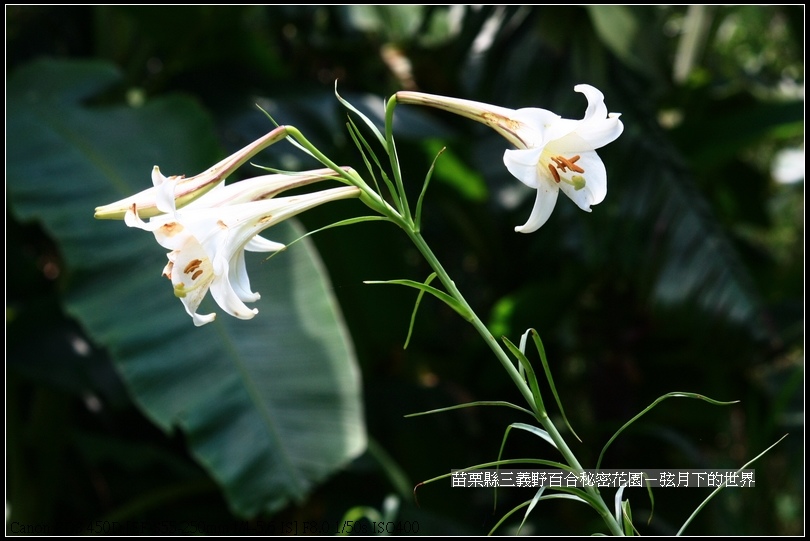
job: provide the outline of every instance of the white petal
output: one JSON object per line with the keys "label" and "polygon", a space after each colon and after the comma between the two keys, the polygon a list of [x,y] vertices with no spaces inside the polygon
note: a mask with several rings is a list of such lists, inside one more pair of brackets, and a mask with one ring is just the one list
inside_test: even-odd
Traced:
{"label": "white petal", "polygon": [[251,291],[249,278],[246,267],[244,251],[239,251],[231,261],[229,267],[229,277],[230,283],[236,295],[244,302],[255,302],[261,298],[260,294]]}
{"label": "white petal", "polygon": [[574,87],[574,90],[584,94],[588,101],[588,106],[583,121],[588,122],[593,119],[602,119],[606,118],[608,112],[604,102],[604,97],[603,93],[591,85],[583,84],[579,84]]}
{"label": "white petal", "polygon": [[191,314],[194,325],[198,327],[214,321],[217,315],[214,313],[203,315],[197,314],[196,312]]}
{"label": "white petal", "polygon": [[149,226],[154,234],[157,241],[161,246],[170,250],[181,250],[192,237],[192,232],[178,221],[174,219],[169,215],[165,215],[150,219]]}
{"label": "white petal", "polygon": [[246,244],[245,249],[252,252],[274,252],[286,249],[286,245],[281,243],[274,242],[257,235]]}
{"label": "white petal", "polygon": [[176,187],[181,177],[173,176],[166,178],[165,176],[163,182],[155,187],[155,203],[158,210],[164,213],[170,214],[176,211],[175,195]]}
{"label": "white petal", "polygon": [[153,231],[157,226],[152,226],[148,223],[144,221],[130,208],[126,212],[124,216],[125,224],[129,227],[133,227],[142,229],[148,231]]}
{"label": "white petal", "polygon": [[559,191],[557,184],[552,181],[542,181],[537,191],[536,200],[530,216],[525,225],[514,228],[516,232],[527,233],[533,232],[540,228],[549,218],[556,204]]}
{"label": "white petal", "polygon": [[583,121],[581,125],[577,128],[576,133],[586,144],[587,148],[596,149],[601,148],[617,139],[623,131],[623,125],[619,118],[619,113],[611,113],[608,118],[599,120],[593,120],[587,123]]}
{"label": "white petal", "polygon": [[538,163],[542,152],[542,148],[535,148],[533,149],[519,149],[517,150],[509,149],[505,151],[503,159],[505,165],[511,174],[528,186],[532,188],[537,188],[540,184],[540,178],[538,174]]}
{"label": "white petal", "polygon": [[173,252],[173,263],[171,267],[171,275],[172,283],[175,289],[175,294],[179,296],[187,312],[194,320],[195,325],[199,326],[213,320],[215,314],[200,315],[196,313],[197,309],[205,296],[215,277],[211,263],[198,243],[193,239],[189,239],[182,249]]}
{"label": "white petal", "polygon": [[544,109],[536,108],[524,108],[516,110],[513,114],[513,119],[522,125],[517,131],[517,135],[525,142],[525,148],[531,148],[542,147],[551,139],[558,137],[548,129],[555,125],[561,120],[560,116]]}
{"label": "white petal", "polygon": [[154,187],[157,187],[163,184],[167,179],[160,171],[158,165],[154,165],[151,177]]}
{"label": "white petal", "polygon": [[575,91],[585,94],[588,100],[588,106],[585,115],[576,130],[577,134],[585,141],[590,149],[600,148],[617,139],[623,131],[623,125],[619,119],[620,113],[609,113],[604,103],[604,95],[597,89],[589,85],[582,84],[575,87]]}
{"label": "white petal", "polygon": [[555,114],[546,111],[541,109],[529,109],[517,110],[516,115],[520,120],[523,125],[532,127],[532,136],[526,129],[520,132],[521,136],[527,139],[531,139],[532,143],[527,147],[532,148],[543,147],[576,131],[581,127],[583,121],[579,120],[564,119]]}
{"label": "white petal", "polygon": [[224,311],[233,316],[242,319],[251,319],[258,313],[257,309],[249,309],[239,297],[230,282],[229,263],[224,257],[218,257],[214,262],[214,272],[216,276],[211,286],[211,293],[214,299],[217,303]]}
{"label": "white petal", "polygon": [[585,170],[585,174],[567,171],[560,176],[568,180],[576,176],[582,176],[585,180],[585,186],[577,191],[574,186],[564,182],[560,182],[559,187],[577,206],[586,211],[591,211],[590,207],[603,201],[607,193],[607,178],[604,164],[595,151],[590,151],[581,154],[576,164]]}

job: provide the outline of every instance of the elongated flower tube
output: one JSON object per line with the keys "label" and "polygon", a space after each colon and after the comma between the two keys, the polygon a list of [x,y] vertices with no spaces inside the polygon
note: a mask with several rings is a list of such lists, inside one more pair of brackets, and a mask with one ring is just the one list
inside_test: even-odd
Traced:
{"label": "elongated flower tube", "polygon": [[603,201],[607,192],[607,176],[605,166],[595,151],[618,138],[624,129],[617,113],[608,113],[602,92],[589,85],[579,84],[573,90],[584,94],[589,102],[583,120],[565,119],[548,110],[537,108],[510,109],[479,102],[402,90],[396,94],[396,102],[431,106],[481,122],[493,128],[517,148],[505,150],[503,160],[509,172],[526,185],[537,190],[536,200],[528,222],[514,229],[519,232],[528,233],[536,231],[548,220],[561,190],[583,210],[590,212],[590,207]]}
{"label": "elongated flower tube", "polygon": [[121,200],[95,209],[95,219],[123,219],[128,211],[135,205],[140,218],[149,218],[181,208],[222,183],[230,174],[263,149],[287,137],[286,126],[280,126],[272,131],[216,164],[204,172],[188,178],[181,176],[164,176],[156,164],[153,169],[152,174],[153,187]]}
{"label": "elongated flower tube", "polygon": [[175,294],[181,301],[197,327],[215,320],[216,313],[201,315],[196,311],[209,289],[215,301],[226,313],[241,319],[250,319],[258,313],[258,309],[250,309],[244,303],[259,300],[259,293],[252,292],[245,264],[245,251],[272,252],[284,249],[286,245],[265,239],[259,235],[262,231],[291,217],[324,203],[341,199],[359,197],[361,191],[355,187],[342,187],[286,197],[262,198],[262,194],[275,193],[292,185],[329,178],[321,175],[268,175],[222,187],[205,195],[181,210],[152,218],[147,223],[141,219],[134,203],[125,218],[127,225],[151,231],[160,245],[170,250],[163,275],[171,280]]}

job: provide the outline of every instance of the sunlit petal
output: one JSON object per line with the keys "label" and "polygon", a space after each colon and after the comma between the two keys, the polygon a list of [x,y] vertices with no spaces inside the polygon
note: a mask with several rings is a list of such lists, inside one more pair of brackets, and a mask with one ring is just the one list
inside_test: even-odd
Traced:
{"label": "sunlit petal", "polygon": [[504,163],[510,173],[530,188],[539,188],[540,179],[538,171],[538,162],[542,149],[535,148],[533,149],[518,150],[508,149],[506,150],[503,157]]}
{"label": "sunlit petal", "polygon": [[[607,194],[607,176],[603,162],[599,158],[594,150],[582,154],[577,162],[586,172],[582,174],[568,172],[563,174],[566,181],[559,183],[560,188],[581,210],[591,211],[591,206],[602,202]],[[573,177],[582,177],[583,180],[579,181]]]}
{"label": "sunlit petal", "polygon": [[[217,255],[214,261],[214,271],[216,278],[211,285],[211,292],[212,296],[219,306],[227,313],[232,316],[242,319],[251,319],[258,313],[258,309],[251,309],[247,307],[235,290],[231,282],[231,277],[230,262],[224,257]],[[239,289],[246,297],[254,294],[250,293],[248,283],[246,292],[243,284],[238,284]],[[257,300],[259,297],[255,296],[253,300]]]}
{"label": "sunlit petal", "polygon": [[529,218],[523,226],[519,226],[515,228],[515,232],[528,233],[533,232],[540,228],[549,218],[556,204],[559,191],[558,187],[548,182],[544,182],[538,186],[535,203]]}

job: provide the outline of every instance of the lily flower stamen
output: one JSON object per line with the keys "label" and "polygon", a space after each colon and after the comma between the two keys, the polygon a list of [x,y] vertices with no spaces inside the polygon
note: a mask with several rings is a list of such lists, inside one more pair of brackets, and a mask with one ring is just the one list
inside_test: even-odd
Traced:
{"label": "lily flower stamen", "polygon": [[557,170],[554,165],[548,163],[548,167],[551,173],[554,178],[555,182],[559,183],[561,180],[561,178]]}
{"label": "lily flower stamen", "polygon": [[193,271],[199,267],[202,263],[202,260],[198,259],[194,259],[186,266],[183,272],[187,274],[191,273]]}
{"label": "lily flower stamen", "polygon": [[575,164],[580,158],[579,154],[569,159],[561,155],[550,158],[555,162],[556,166],[560,171],[565,172],[567,168],[574,172],[580,173],[584,173],[586,171],[579,166],[575,165]]}

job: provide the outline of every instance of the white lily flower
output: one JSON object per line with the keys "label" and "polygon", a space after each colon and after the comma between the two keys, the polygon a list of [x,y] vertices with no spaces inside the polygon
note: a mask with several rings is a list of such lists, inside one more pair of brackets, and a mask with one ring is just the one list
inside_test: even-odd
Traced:
{"label": "white lily flower", "polygon": [[537,190],[535,204],[527,223],[514,229],[519,232],[529,233],[537,230],[546,222],[554,208],[560,189],[583,210],[590,212],[590,207],[603,201],[607,192],[607,174],[603,163],[595,151],[618,138],[624,129],[617,113],[608,113],[602,92],[589,85],[579,84],[573,90],[584,94],[589,102],[583,120],[565,119],[548,110],[537,108],[510,109],[473,101],[407,91],[397,92],[397,102],[425,105],[449,111],[486,124],[496,130],[518,148],[506,150],[503,159],[508,171],[526,185]]}
{"label": "white lily flower", "polygon": [[95,219],[123,219],[128,211],[135,205],[141,218],[147,218],[170,212],[177,208],[181,208],[219,185],[235,170],[260,151],[286,137],[287,131],[285,126],[280,126],[272,131],[216,164],[204,172],[189,178],[182,176],[164,176],[156,164],[153,169],[152,174],[153,187],[121,200],[95,209]]}
{"label": "white lily flower", "polygon": [[360,196],[360,190],[355,187],[341,187],[300,195],[267,199],[283,189],[326,178],[324,174],[306,175],[270,175],[223,186],[203,196],[181,210],[152,218],[146,223],[139,217],[135,203],[125,217],[127,225],[153,232],[159,244],[170,250],[163,274],[172,281],[175,294],[181,301],[197,327],[215,320],[216,313],[201,315],[196,311],[209,289],[218,305],[228,314],[241,319],[251,319],[259,310],[248,308],[244,303],[257,301],[261,296],[251,290],[245,263],[244,251],[271,252],[284,249],[285,245],[262,238],[260,232],[295,215],[326,202]]}

